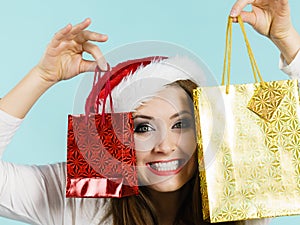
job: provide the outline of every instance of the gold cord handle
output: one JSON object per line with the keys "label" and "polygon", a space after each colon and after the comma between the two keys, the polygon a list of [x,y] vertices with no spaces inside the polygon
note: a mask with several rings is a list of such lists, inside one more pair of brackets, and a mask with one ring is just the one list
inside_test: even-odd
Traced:
{"label": "gold cord handle", "polygon": [[[227,74],[226,94],[230,93],[229,92],[230,80],[230,69],[231,61],[232,41],[232,17],[228,16],[228,20],[226,32],[226,39],[225,48],[224,61],[223,68],[222,81],[222,85],[225,85],[225,81],[226,75]],[[258,82],[257,77],[258,77],[262,85],[264,85],[264,82],[261,75],[257,65],[256,61],[246,34],[245,28],[242,20],[240,16],[238,16],[238,22],[241,28],[244,38],[246,45],[247,50],[251,65],[254,77],[256,83]]]}

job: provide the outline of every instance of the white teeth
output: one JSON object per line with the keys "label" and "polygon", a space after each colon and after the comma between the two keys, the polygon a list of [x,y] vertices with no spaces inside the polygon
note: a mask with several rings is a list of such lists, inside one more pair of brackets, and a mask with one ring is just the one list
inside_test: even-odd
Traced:
{"label": "white teeth", "polygon": [[175,161],[165,162],[153,163],[149,165],[154,169],[158,171],[170,171],[175,170],[179,168],[179,160],[173,160]]}

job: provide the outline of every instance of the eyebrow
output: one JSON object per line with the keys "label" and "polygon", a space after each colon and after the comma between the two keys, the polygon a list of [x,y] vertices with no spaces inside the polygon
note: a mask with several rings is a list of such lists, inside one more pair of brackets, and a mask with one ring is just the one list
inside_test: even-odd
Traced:
{"label": "eyebrow", "polygon": [[186,114],[192,115],[191,112],[187,111],[188,110],[185,110],[181,111],[177,113],[176,113],[170,117],[170,119],[174,119],[175,118],[183,115]]}
{"label": "eyebrow", "polygon": [[137,115],[133,117],[133,119],[140,118],[149,120],[153,120],[154,118],[150,116],[144,115]]}
{"label": "eyebrow", "polygon": [[[175,118],[183,115],[186,114],[192,115],[191,112],[184,110],[182,111],[181,111],[172,115],[170,118],[170,119],[174,119]],[[150,116],[144,115],[137,115],[133,117],[133,119],[140,118],[149,120],[153,120],[155,118]]]}

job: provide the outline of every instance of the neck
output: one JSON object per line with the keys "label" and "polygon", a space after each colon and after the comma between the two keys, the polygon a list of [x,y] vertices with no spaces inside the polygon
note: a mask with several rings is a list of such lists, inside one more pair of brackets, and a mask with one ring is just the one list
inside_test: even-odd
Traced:
{"label": "neck", "polygon": [[171,225],[174,224],[175,219],[179,209],[187,194],[189,190],[188,189],[188,185],[184,185],[181,189],[171,192],[160,192],[153,190],[150,189],[151,197],[153,201],[156,208],[159,224],[167,225]]}

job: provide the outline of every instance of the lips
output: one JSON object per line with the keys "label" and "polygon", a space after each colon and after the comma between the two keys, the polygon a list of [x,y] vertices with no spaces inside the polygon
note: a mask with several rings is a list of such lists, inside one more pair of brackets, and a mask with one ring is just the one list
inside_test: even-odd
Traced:
{"label": "lips", "polygon": [[161,176],[165,176],[174,175],[180,172],[183,167],[185,163],[185,160],[183,159],[172,159],[174,160],[162,161],[158,161],[150,162],[146,164],[150,171],[151,171],[155,174]]}

